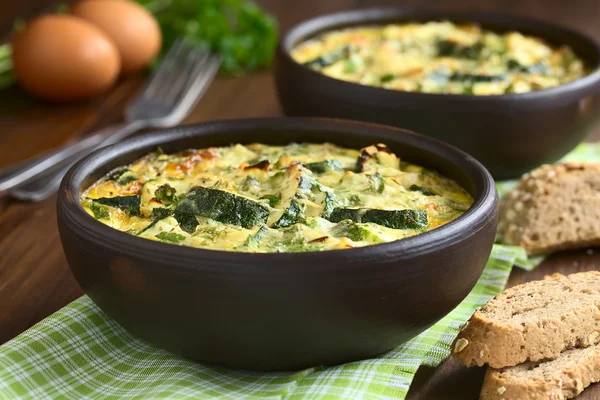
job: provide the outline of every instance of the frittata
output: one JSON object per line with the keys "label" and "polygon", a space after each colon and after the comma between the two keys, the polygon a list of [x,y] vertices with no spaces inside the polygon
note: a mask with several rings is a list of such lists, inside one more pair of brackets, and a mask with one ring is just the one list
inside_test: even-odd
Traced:
{"label": "frittata", "polygon": [[87,212],[101,222],[121,231],[152,240],[209,249],[249,252],[298,252],[353,248],[398,240],[431,230],[454,220],[468,210],[473,201],[469,194],[456,183],[434,171],[403,161],[384,144],[376,144],[359,150],[343,148],[328,143],[316,144],[303,143],[278,146],[254,144],[192,150],[169,155],[156,151],[127,166],[114,170],[83,193],[80,201]]}
{"label": "frittata", "polygon": [[482,28],[476,24],[459,24],[445,21],[438,22],[395,24],[354,28],[328,32],[298,45],[292,52],[292,56],[296,61],[330,77],[346,81],[401,91],[446,94],[495,95],[510,93],[523,93],[557,86],[587,75],[584,63],[568,46],[552,46],[541,39],[516,32],[496,33]]}

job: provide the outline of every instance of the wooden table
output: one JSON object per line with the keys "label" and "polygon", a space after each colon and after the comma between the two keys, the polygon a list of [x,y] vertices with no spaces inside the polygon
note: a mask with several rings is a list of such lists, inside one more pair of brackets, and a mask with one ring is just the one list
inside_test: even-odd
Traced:
{"label": "wooden table", "polygon": [[[39,203],[25,204],[0,198],[0,343],[5,342],[83,294],[68,267],[61,246],[56,225],[55,197]],[[109,94],[89,102],[69,105],[52,105],[40,103],[16,87],[0,93],[0,169],[74,138],[119,120],[124,105],[145,78],[140,76],[120,82]],[[186,123],[195,123],[209,120],[280,115],[271,72],[263,72],[240,78],[218,78]],[[455,2],[429,1],[428,7],[441,6],[453,8],[492,9],[517,13],[557,21],[583,30],[600,39],[600,3],[589,1],[563,1],[464,0]],[[423,368],[418,372],[409,394],[409,399],[477,399],[484,370],[477,368],[466,369],[451,359],[436,368]],[[373,5],[395,4],[393,1],[342,0],[306,1],[263,0],[259,2],[279,17],[282,30],[303,19],[313,15],[345,9]],[[561,254],[551,257],[533,272],[513,271],[509,285],[537,279],[554,272],[568,273],[600,269],[600,250],[592,254],[585,251]],[[0,15],[27,16],[50,2],[37,0],[0,5]],[[600,385],[585,391],[579,399],[600,399]],[[408,5],[416,5],[418,0],[403,2]],[[0,29],[8,24],[0,20]],[[600,133],[593,136],[600,139]]]}

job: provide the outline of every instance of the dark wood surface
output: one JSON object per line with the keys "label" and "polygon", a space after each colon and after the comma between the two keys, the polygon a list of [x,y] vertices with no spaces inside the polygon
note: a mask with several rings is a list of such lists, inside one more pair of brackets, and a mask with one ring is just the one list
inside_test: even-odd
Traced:
{"label": "dark wood surface", "polygon": [[[39,203],[27,204],[0,198],[0,343],[5,342],[83,294],[71,274],[63,254],[56,225],[55,197]],[[121,82],[106,95],[88,102],[66,105],[52,105],[39,102],[16,87],[0,92],[0,169],[116,121],[120,119],[123,106],[143,81],[143,75]],[[185,123],[192,123],[210,120],[280,115],[271,73],[266,71],[239,78],[219,78]],[[595,1],[581,1],[462,0],[458,1],[428,1],[426,7],[489,9],[528,15],[561,23],[584,31],[600,40],[600,3]],[[463,367],[453,360],[448,360],[439,367],[420,369],[409,392],[409,399],[477,399],[484,369]],[[278,16],[282,30],[303,19],[321,13],[366,6],[400,4],[396,1],[340,0],[321,1],[317,0],[305,1],[264,0],[258,2]],[[546,274],[557,272],[567,273],[600,269],[600,250],[591,254],[585,251],[560,254],[550,258],[534,271],[528,273],[516,270],[511,274],[509,286],[541,278]],[[48,7],[53,1],[38,0],[17,2],[0,2],[0,34],[5,34],[16,17],[26,17]],[[580,399],[600,399],[600,387],[593,386],[581,395]],[[400,3],[411,6],[424,3],[414,0]],[[600,131],[590,139],[600,138]]]}

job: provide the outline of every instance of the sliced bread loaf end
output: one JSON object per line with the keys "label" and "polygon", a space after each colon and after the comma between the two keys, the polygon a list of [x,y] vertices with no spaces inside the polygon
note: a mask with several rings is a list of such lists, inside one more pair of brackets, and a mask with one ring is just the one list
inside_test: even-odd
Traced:
{"label": "sliced bread loaf end", "polygon": [[555,358],[564,350],[575,347],[585,347],[600,342],[600,272],[594,271],[565,276],[556,274],[544,280],[526,283],[509,289],[492,299],[481,309],[474,314],[459,334],[453,345],[453,353],[468,366],[489,364],[493,369],[514,366],[526,361],[536,361]]}
{"label": "sliced bread loaf end", "polygon": [[600,345],[579,349],[564,350],[555,360],[540,362],[530,362],[513,367],[498,369],[488,368],[481,391],[480,400],[550,400],[569,399],[576,396],[592,383],[600,381]]}
{"label": "sliced bread loaf end", "polygon": [[504,243],[523,246],[530,255],[549,253],[560,250],[581,248],[600,245],[600,163],[583,163],[572,162],[564,164],[545,165],[523,176],[518,186],[507,193],[501,202],[498,232]]}

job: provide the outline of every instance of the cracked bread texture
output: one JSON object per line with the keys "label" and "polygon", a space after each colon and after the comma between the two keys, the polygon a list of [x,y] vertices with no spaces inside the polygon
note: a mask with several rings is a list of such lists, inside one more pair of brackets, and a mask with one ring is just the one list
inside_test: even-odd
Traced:
{"label": "cracked bread texture", "polygon": [[504,244],[522,246],[531,255],[546,254],[562,250],[590,247],[600,245],[600,163],[590,163],[570,162],[565,164],[545,165],[523,176],[517,187],[509,191],[501,201],[498,234]]}
{"label": "cracked bread texture", "polygon": [[576,396],[592,383],[600,381],[600,344],[581,349],[572,349],[564,351],[556,359],[539,362],[529,362],[517,366],[500,369],[487,368],[480,396],[480,400],[550,400],[569,399]]}
{"label": "cracked bread texture", "polygon": [[600,272],[593,271],[566,276],[555,273],[543,280],[530,282],[510,288],[489,301],[480,310],[476,311],[458,335],[453,345],[453,354],[467,366],[487,364],[494,368],[510,367],[528,361],[536,361],[555,358],[563,351],[570,348],[591,346],[600,342]]}

